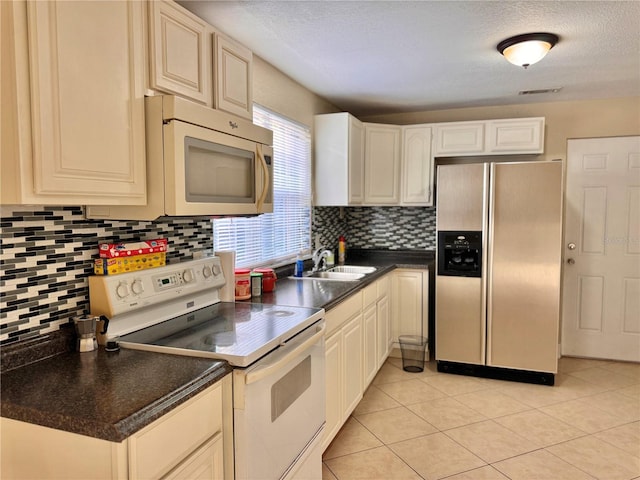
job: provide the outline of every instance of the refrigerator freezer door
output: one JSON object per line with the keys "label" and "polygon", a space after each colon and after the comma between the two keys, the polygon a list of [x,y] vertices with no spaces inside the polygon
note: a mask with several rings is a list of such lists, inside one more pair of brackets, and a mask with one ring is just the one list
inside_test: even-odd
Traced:
{"label": "refrigerator freezer door", "polygon": [[491,165],[491,177],[488,254],[489,268],[488,287],[487,364],[491,366],[556,373],[558,340],[562,235],[562,166],[560,162],[524,162]]}
{"label": "refrigerator freezer door", "polygon": [[485,325],[483,311],[484,306],[483,295],[480,278],[474,278],[458,276],[438,276],[436,282],[436,359],[439,360],[484,365],[485,361]]}

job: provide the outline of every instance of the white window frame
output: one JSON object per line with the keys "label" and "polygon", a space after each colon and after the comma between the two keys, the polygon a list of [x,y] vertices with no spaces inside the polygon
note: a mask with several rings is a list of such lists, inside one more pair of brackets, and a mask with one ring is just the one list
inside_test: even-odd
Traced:
{"label": "white window frame", "polygon": [[294,262],[298,254],[308,257],[311,252],[312,196],[311,128],[257,104],[254,104],[254,123],[274,131],[273,160],[274,190],[273,194],[274,208],[272,213],[247,218],[239,217],[212,220],[214,250],[236,250],[236,266],[250,268],[261,266],[275,267]]}

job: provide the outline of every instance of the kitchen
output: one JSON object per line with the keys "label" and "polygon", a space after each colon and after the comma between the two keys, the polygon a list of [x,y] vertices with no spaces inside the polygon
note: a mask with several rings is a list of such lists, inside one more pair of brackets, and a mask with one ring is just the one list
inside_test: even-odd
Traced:
{"label": "kitchen", "polygon": [[[156,222],[90,221],[84,219],[81,203],[64,207],[54,205],[40,208],[3,205],[3,279],[8,287],[17,278],[26,278],[19,287],[9,291],[3,285],[3,294],[10,309],[2,322],[3,346],[16,341],[45,335],[68,323],[70,318],[89,309],[86,280],[99,241],[167,237],[171,244],[170,258],[175,261],[199,251],[207,251],[213,249],[210,219],[167,218]],[[638,97],[630,96],[626,98],[616,98],[464,108],[396,114],[361,116],[362,120],[395,124],[480,120],[496,118],[546,117],[545,159],[566,158],[566,140],[572,138],[637,135],[640,130],[638,126]],[[388,248],[390,235],[398,248],[434,250],[435,246],[435,207],[355,207],[346,209],[346,218],[337,207],[319,207],[314,210],[317,222],[327,230],[314,231],[329,241],[336,241],[344,226],[335,227],[338,222],[345,222],[350,249]],[[283,74],[258,56],[253,57],[253,87],[254,101],[306,125],[312,125],[314,115],[340,110]],[[417,222],[425,227],[416,232],[415,228],[402,228]],[[367,232],[359,226],[371,224],[381,225]]]}

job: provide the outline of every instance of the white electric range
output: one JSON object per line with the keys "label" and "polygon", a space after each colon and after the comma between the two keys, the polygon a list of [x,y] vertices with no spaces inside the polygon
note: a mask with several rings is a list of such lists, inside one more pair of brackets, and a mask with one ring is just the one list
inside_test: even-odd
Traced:
{"label": "white electric range", "polygon": [[117,275],[90,277],[91,314],[105,317],[109,320],[98,334],[100,344],[118,343],[119,347],[226,360],[233,366],[234,410],[234,436],[236,479],[289,479],[298,478],[321,479],[321,442],[325,419],[324,326],[324,309],[243,302],[220,302],[219,289],[226,283],[218,257],[210,257],[152,269]]}

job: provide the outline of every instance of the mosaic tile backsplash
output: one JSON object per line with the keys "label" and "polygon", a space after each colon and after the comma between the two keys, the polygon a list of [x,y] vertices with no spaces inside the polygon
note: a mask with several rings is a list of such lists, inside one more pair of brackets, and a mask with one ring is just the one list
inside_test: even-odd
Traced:
{"label": "mosaic tile backsplash", "polygon": [[[195,252],[213,249],[211,220],[207,218],[166,218],[150,222],[141,221],[86,220],[81,207],[2,206],[0,212],[0,346],[54,331],[89,309],[87,277],[93,273],[93,260],[98,257],[97,244],[103,242],[130,241],[157,238],[167,238],[169,242],[168,263],[192,258]],[[435,249],[435,209],[414,207],[360,207],[356,208],[318,207],[314,209],[313,232],[324,246],[336,249],[339,235],[346,235],[348,248]]]}
{"label": "mosaic tile backsplash", "polygon": [[93,272],[93,260],[98,257],[97,243],[108,242],[133,241],[156,238],[167,238],[169,242],[167,257],[167,263],[193,258],[193,252],[213,249],[211,220],[207,218],[169,218],[146,222],[133,221],[85,220],[82,207],[50,207],[15,206],[0,208],[1,263],[0,268],[0,345],[4,345],[59,329],[61,325],[70,322],[72,317],[83,313],[89,309],[87,277]]}
{"label": "mosaic tile backsplash", "polygon": [[344,235],[347,242],[347,248],[376,249],[386,249],[397,250],[404,249],[423,250],[435,250],[436,242],[436,207],[345,207],[341,209],[337,207],[315,207],[314,212],[314,222],[313,235],[318,235],[323,246],[336,249],[339,236]]}

